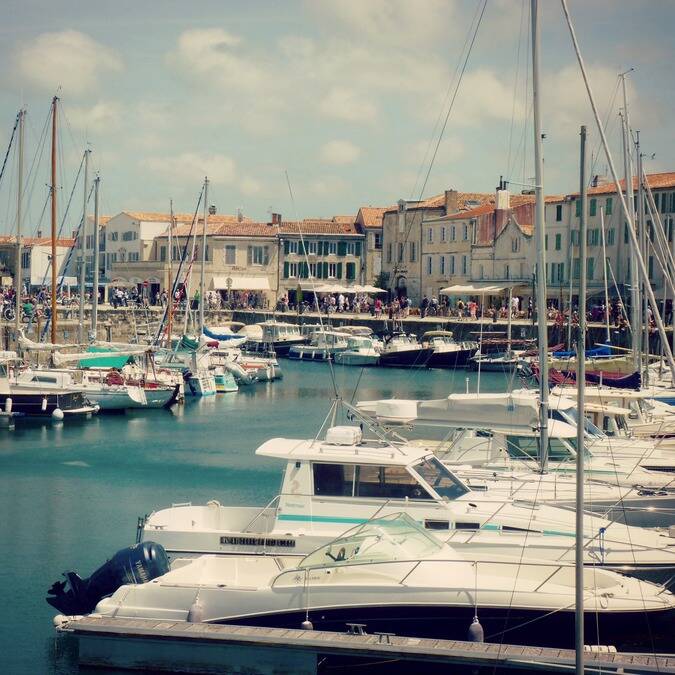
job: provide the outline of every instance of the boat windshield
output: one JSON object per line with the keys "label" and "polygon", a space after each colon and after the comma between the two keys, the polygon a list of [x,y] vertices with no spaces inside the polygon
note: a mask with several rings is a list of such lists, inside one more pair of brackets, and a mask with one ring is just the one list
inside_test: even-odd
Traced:
{"label": "boat windshield", "polygon": [[442,464],[436,457],[428,457],[413,466],[413,470],[442,498],[444,497],[451,500],[455,499],[470,491],[468,487]]}
{"label": "boat windshield", "polygon": [[[579,419],[578,411],[573,408],[568,408],[563,410],[552,410],[553,418],[577,426]],[[588,435],[600,438],[605,436],[602,430],[601,430],[587,418],[585,418],[584,431]]]}
{"label": "boat windshield", "polygon": [[424,531],[411,517],[404,513],[395,513],[371,520],[348,531],[339,537],[309,554],[299,563],[298,568],[329,567],[377,562],[386,562],[400,560],[415,560],[424,558],[434,554],[442,548],[442,544],[435,538]]}

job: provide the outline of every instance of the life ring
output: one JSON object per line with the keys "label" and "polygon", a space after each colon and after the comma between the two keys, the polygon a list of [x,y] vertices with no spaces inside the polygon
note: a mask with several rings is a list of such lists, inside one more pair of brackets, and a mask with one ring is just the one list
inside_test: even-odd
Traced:
{"label": "life ring", "polygon": [[120,373],[114,370],[109,372],[106,376],[105,380],[106,384],[111,385],[124,385],[124,379]]}

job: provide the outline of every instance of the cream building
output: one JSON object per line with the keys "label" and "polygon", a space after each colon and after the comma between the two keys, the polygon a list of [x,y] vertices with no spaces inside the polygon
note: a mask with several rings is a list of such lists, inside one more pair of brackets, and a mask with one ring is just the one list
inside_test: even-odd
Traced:
{"label": "cream building", "polygon": [[365,251],[361,282],[370,285],[377,285],[381,281],[380,276],[382,269],[383,231],[383,221],[384,213],[388,210],[387,207],[378,207],[364,206],[359,209],[355,220],[357,228],[364,236],[364,247]]}

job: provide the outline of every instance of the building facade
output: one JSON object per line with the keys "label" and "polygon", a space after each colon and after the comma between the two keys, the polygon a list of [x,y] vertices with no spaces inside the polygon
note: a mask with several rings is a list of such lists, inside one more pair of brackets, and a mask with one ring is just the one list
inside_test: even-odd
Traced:
{"label": "building facade", "polygon": [[387,207],[378,207],[364,206],[359,209],[355,221],[357,228],[363,235],[364,257],[361,283],[378,286],[383,281],[381,277],[382,269],[383,231],[382,225],[384,214],[388,209]]}

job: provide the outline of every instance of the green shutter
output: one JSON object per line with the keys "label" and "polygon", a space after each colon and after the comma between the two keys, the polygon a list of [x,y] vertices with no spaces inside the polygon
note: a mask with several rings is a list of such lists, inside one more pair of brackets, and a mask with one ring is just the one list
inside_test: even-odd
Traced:
{"label": "green shutter", "polygon": [[577,199],[576,202],[576,211],[575,213],[576,217],[580,217],[581,215],[581,199]]}
{"label": "green shutter", "polygon": [[319,262],[320,263],[316,263],[316,278],[322,278],[323,265]]}
{"label": "green shutter", "polygon": [[253,247],[249,245],[247,249],[247,263],[249,266],[252,265],[253,258],[253,254],[252,251]]}
{"label": "green shutter", "polygon": [[347,280],[354,280],[356,275],[356,264],[352,262],[348,262],[347,264],[346,262],[346,276]]}
{"label": "green shutter", "polygon": [[346,254],[346,242],[342,241],[338,242],[337,250],[337,254],[340,256],[345,256]]}
{"label": "green shutter", "polygon": [[606,208],[605,206],[606,215],[611,215],[612,213],[612,198],[610,197],[606,199]]}
{"label": "green shutter", "polygon": [[264,246],[264,252],[263,261],[264,265],[268,265],[269,263],[269,248],[268,246]]}
{"label": "green shutter", "polygon": [[304,240],[301,240],[300,243],[299,250],[301,254],[301,255],[305,256],[307,253],[306,248],[306,244]]}
{"label": "green shutter", "polygon": [[359,242],[356,242],[355,248],[356,254],[354,254],[358,257],[361,257],[362,253],[362,244],[359,240]]}
{"label": "green shutter", "polygon": [[596,215],[597,205],[597,199],[593,198],[590,201],[590,210],[589,214],[590,216],[594,216]]}
{"label": "green shutter", "polygon": [[289,240],[287,239],[283,241],[284,245],[284,254],[287,255],[289,254]]}
{"label": "green shutter", "polygon": [[327,262],[323,262],[322,264],[323,270],[323,278],[328,278],[328,264]]}
{"label": "green shutter", "polygon": [[343,265],[340,261],[338,264],[337,262],[337,279],[342,279],[342,269]]}
{"label": "green shutter", "polygon": [[289,277],[289,264],[288,262],[284,262],[284,266],[283,275],[285,279],[288,279]]}

